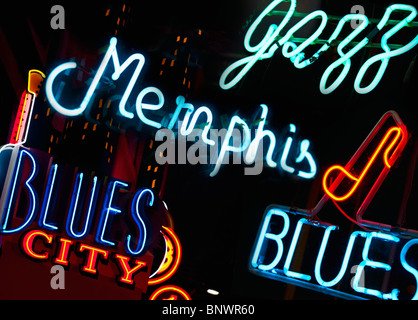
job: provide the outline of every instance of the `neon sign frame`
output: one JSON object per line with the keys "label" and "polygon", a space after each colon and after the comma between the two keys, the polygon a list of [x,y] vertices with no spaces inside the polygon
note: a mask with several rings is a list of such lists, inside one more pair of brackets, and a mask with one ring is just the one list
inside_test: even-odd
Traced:
{"label": "neon sign frame", "polygon": [[[289,9],[279,25],[271,24],[268,28],[262,40],[257,45],[251,45],[252,35],[264,18],[277,6],[285,0],[274,0],[266,7],[250,26],[244,38],[244,46],[247,52],[252,54],[233,63],[225,69],[219,80],[220,87],[225,90],[233,88],[251,69],[258,61],[272,58],[276,51],[281,47],[283,57],[290,59],[296,68],[301,69],[309,66],[316,62],[331,46],[340,34],[345,24],[350,21],[358,20],[362,23],[337,45],[337,51],[340,57],[326,69],[321,78],[319,87],[321,94],[329,94],[336,90],[345,79],[351,68],[351,58],[367,45],[387,24],[391,15],[395,11],[404,11],[409,12],[408,16],[397,23],[388,31],[382,35],[381,46],[384,52],[369,58],[361,67],[354,82],[354,90],[360,94],[367,94],[376,88],[384,74],[391,58],[404,54],[414,48],[418,43],[418,35],[407,44],[392,51],[388,43],[390,38],[413,21],[417,15],[417,9],[411,5],[397,4],[390,5],[386,10],[381,20],[374,29],[357,44],[347,52],[342,51],[369,25],[369,19],[364,14],[348,14],[342,17],[331,36],[310,58],[306,58],[303,51],[315,42],[326,27],[328,16],[323,10],[317,10],[307,15],[288,30],[284,36],[280,34],[295,12],[297,4],[297,0],[290,0]],[[313,19],[318,18],[322,21],[314,33],[308,38],[298,45],[290,40],[296,31]],[[362,83],[364,76],[371,66],[380,61],[381,63],[375,76],[369,85],[363,87]],[[326,84],[332,72],[343,65],[343,69],[331,85]],[[242,69],[228,81],[228,77],[238,68]]]}

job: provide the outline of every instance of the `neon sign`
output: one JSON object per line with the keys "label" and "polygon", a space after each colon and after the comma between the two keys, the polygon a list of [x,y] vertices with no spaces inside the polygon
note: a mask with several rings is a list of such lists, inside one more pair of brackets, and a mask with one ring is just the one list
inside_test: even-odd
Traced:
{"label": "neon sign", "polygon": [[[343,201],[351,197],[361,183],[364,178],[375,161],[380,152],[382,151],[383,147],[388,141],[391,135],[395,132],[395,136],[389,145],[385,150],[383,156],[384,165],[389,169],[391,168],[397,157],[395,157],[396,151],[392,156],[390,162],[388,156],[389,152],[392,151],[393,147],[397,142],[402,134],[401,128],[395,127],[391,127],[387,132],[370,159],[359,175],[357,177],[350,173],[343,167],[339,165],[335,165],[328,169],[324,175],[323,180],[323,186],[324,190],[333,200],[338,201]],[[344,195],[336,196],[335,193],[331,192],[327,184],[328,176],[335,171],[339,171],[348,178],[354,182],[353,186]],[[399,149],[397,153],[399,155]]]}
{"label": "neon sign", "polygon": [[[34,261],[41,262],[49,260],[68,269],[77,264],[82,275],[98,278],[100,269],[112,262],[120,272],[114,279],[118,284],[131,289],[135,288],[134,276],[140,273],[147,273],[148,285],[158,285],[170,279],[179,268],[182,252],[180,242],[172,228],[162,226],[161,233],[165,243],[164,258],[151,276],[151,265],[148,252],[152,236],[152,227],[145,209],[155,207],[155,197],[151,189],[140,189],[131,196],[130,214],[118,206],[118,194],[129,185],[122,180],[112,180],[101,187],[102,193],[98,190],[102,181],[96,176],[86,179],[83,173],[75,174],[71,192],[66,192],[70,198],[52,201],[67,183],[62,180],[63,171],[59,164],[50,163],[44,179],[39,175],[40,163],[35,153],[19,146],[12,151],[17,153],[17,160],[12,171],[12,183],[6,196],[5,212],[1,220],[1,234],[14,235],[23,232],[19,242],[23,255]],[[113,220],[116,214],[131,225],[117,239],[113,238]],[[64,206],[68,208],[67,214],[57,220],[55,212]],[[42,197],[38,196],[37,189],[42,189],[44,193]],[[28,205],[21,199],[26,195],[28,199]],[[84,241],[95,242],[98,246],[88,244]],[[36,224],[35,218],[38,211],[40,215]],[[92,216],[96,213],[99,215],[96,219]],[[119,238],[123,240],[123,244],[118,242]],[[7,155],[3,150],[2,157]],[[38,226],[47,231],[37,229]],[[97,229],[92,233],[92,227]],[[102,199],[101,205],[98,199]],[[62,235],[66,231],[68,235]]]}
{"label": "neon sign", "polygon": [[[147,214],[154,213],[152,208],[156,206],[154,193],[149,189],[140,189],[131,196],[130,212],[119,206],[118,196],[127,185],[123,180],[112,180],[105,185],[96,175],[86,179],[83,173],[74,174],[72,186],[63,177],[63,168],[50,160],[48,170],[42,170],[37,154],[40,151],[30,151],[19,146],[13,152],[17,153],[17,159],[13,173],[12,185],[8,189],[5,208],[8,208],[1,220],[1,234],[11,236],[23,233],[20,237],[15,237],[24,256],[35,262],[51,261],[54,265],[62,265],[67,271],[77,265],[81,275],[97,278],[101,277],[101,271],[106,277],[115,266],[119,270],[114,279],[118,285],[132,289],[136,289],[135,279],[140,279],[141,286],[147,285],[159,285],[171,278],[179,268],[182,254],[180,241],[172,228],[162,226],[161,233],[165,243],[164,257],[155,270],[151,270],[152,260],[149,251],[153,228]],[[127,223],[121,235],[114,237],[116,229],[113,222],[117,214]],[[70,197],[57,199],[57,193],[65,193]],[[38,196],[38,189],[43,191],[43,197]],[[39,175],[39,171],[46,172],[44,177]],[[148,206],[153,211],[145,213]],[[66,213],[61,211],[63,207],[68,209]],[[7,157],[4,150],[1,157]],[[55,214],[60,211],[60,218]],[[39,211],[39,219],[35,220]],[[182,288],[183,293],[190,297]],[[24,197],[28,198],[27,205]],[[94,218],[94,213],[99,216]],[[108,266],[111,261],[113,266]]]}
{"label": "neon sign", "polygon": [[[99,264],[107,264],[109,260],[114,262],[121,272],[116,278],[117,283],[133,289],[135,285],[133,277],[140,272],[148,272],[145,267],[149,258],[144,260],[135,258],[146,254],[151,243],[152,230],[149,219],[145,211],[149,207],[154,207],[154,193],[149,189],[140,189],[132,196],[130,212],[118,207],[118,197],[121,188],[126,188],[129,184],[120,180],[114,180],[103,186],[104,194],[100,195],[98,191],[101,180],[96,176],[86,180],[82,172],[75,175],[72,192],[68,192],[69,196],[66,217],[57,219],[55,212],[64,205],[65,199],[57,200],[57,194],[63,190],[63,170],[60,165],[51,163],[46,171],[46,180],[39,176],[40,168],[40,162],[34,152],[20,146],[15,146],[12,151],[7,149],[2,151],[2,157],[16,158],[11,171],[11,178],[8,186],[6,181],[2,198],[2,214],[0,234],[11,235],[24,232],[20,240],[22,251],[27,257],[35,261],[44,261],[51,258],[54,264],[70,267],[70,258],[77,263],[78,256],[84,260],[80,264],[80,272],[85,275],[98,277]],[[131,227],[127,228],[122,237],[123,244],[119,245],[112,236],[113,218],[119,214]],[[90,238],[90,230],[95,226],[95,230],[93,240],[103,248],[76,241]],[[39,211],[38,226],[47,231],[36,230],[35,219]],[[69,238],[51,232],[66,231]],[[43,191],[43,196],[39,198],[38,191],[41,187]],[[100,205],[98,199],[103,199],[101,210],[97,210]],[[96,218],[92,218],[96,211],[100,215]],[[28,201],[22,201],[26,194]],[[90,187],[90,192],[82,193]],[[121,253],[123,247],[127,255]],[[76,257],[71,258],[73,251]],[[98,219],[97,224],[92,223]]]}
{"label": "neon sign", "polygon": [[[44,203],[40,206],[38,195],[33,183],[37,175],[39,163],[35,155],[28,150],[18,147],[15,152],[17,152],[17,162],[13,171],[12,183],[7,193],[5,205],[5,214],[3,215],[1,233],[6,234],[13,234],[24,230],[32,223],[36,215],[36,208],[42,208],[39,220],[39,226],[51,230],[58,230],[58,225],[53,224],[48,216],[54,209],[50,201],[53,189],[58,190],[59,184],[51,182],[51,177],[55,177],[60,167],[56,164],[50,166],[48,174],[47,185],[43,199]],[[138,231],[136,235],[132,233],[127,233],[124,239],[125,250],[130,255],[137,256],[143,254],[148,250],[151,234],[149,230],[149,221],[145,213],[145,208],[154,206],[154,193],[149,189],[139,189],[133,197],[130,216]],[[117,196],[122,188],[126,188],[129,184],[120,180],[115,180],[108,183],[104,197],[97,230],[95,234],[95,242],[108,247],[116,247],[117,243],[108,236],[112,223],[111,218],[116,215],[125,215],[117,205]],[[69,210],[66,221],[65,229],[72,238],[81,239],[87,235],[92,226],[92,213],[100,195],[95,191],[98,177],[94,177],[91,186],[90,197],[88,201],[86,217],[82,227],[83,231],[79,233],[74,232],[75,228],[75,214],[81,214],[77,207],[82,205],[79,201],[83,174],[78,174],[71,197]],[[17,195],[20,191],[18,185],[22,185],[30,200],[24,221],[18,226],[12,223],[14,218],[12,213],[15,211]],[[23,176],[25,163],[25,170],[30,172],[28,177]],[[134,238],[137,245],[132,245]]]}
{"label": "neon sign", "polygon": [[[393,165],[400,156],[408,140],[408,133],[406,127],[396,112],[389,111],[384,114],[375,127],[361,145],[350,160],[345,167],[338,165],[331,166],[325,173],[322,180],[322,184],[326,195],[321,200],[321,205],[330,198],[333,200],[337,208],[341,209],[337,203],[342,203],[348,200],[366,180],[374,181],[359,207],[356,213],[356,222],[367,227],[376,227],[380,229],[391,230],[390,226],[384,225],[379,223],[363,220],[362,216],[386,177]],[[363,168],[358,168],[358,163],[362,163],[361,159],[366,149],[372,149],[375,141],[378,141],[377,145]],[[330,181],[330,177],[334,177],[334,181],[329,185]],[[365,179],[368,175],[372,175],[369,179]],[[357,175],[353,172],[361,172]],[[383,137],[378,140],[379,135]],[[391,121],[395,126],[390,125]]]}
{"label": "neon sign", "polygon": [[[70,256],[74,251],[74,254],[83,258],[83,262],[80,266],[80,272],[88,276],[98,277],[99,273],[98,268],[99,262],[106,264],[109,260],[114,262],[120,271],[120,274],[115,278],[119,284],[130,287],[135,287],[135,283],[133,279],[134,275],[138,273],[142,268],[146,267],[146,262],[113,252],[112,254],[107,250],[74,241],[59,236],[59,241],[53,241],[57,237],[41,230],[31,230],[24,234],[21,241],[21,246],[24,253],[30,258],[36,261],[42,260],[46,260],[50,258],[50,253],[53,252],[53,243],[57,243],[56,255],[54,257],[53,262],[62,266],[69,267]],[[43,247],[41,250],[35,251],[35,241],[42,243]],[[71,252],[70,247],[74,249]]]}
{"label": "neon sign", "polygon": [[[134,276],[139,273],[146,274],[146,283],[142,274],[139,278],[144,286],[148,283],[154,285],[160,284],[173,276],[179,266],[181,258],[181,248],[179,239],[171,228],[163,227],[161,232],[166,244],[164,258],[157,270],[149,277],[152,254],[148,253],[152,236],[152,225],[145,211],[149,208],[156,208],[154,192],[146,188],[140,189],[131,196],[130,211],[120,207],[118,197],[122,190],[126,190],[130,187],[127,182],[116,179],[103,183],[108,178],[100,179],[92,174],[89,178],[85,173],[74,173],[72,187],[64,177],[70,169],[60,164],[54,163],[54,159],[50,157],[47,168],[42,168],[38,156],[44,157],[42,152],[24,147],[29,129],[35,99],[38,94],[45,75],[37,70],[30,70],[27,89],[23,94],[12,132],[11,141],[0,149],[0,156],[3,162],[9,162],[8,166],[2,166],[5,178],[0,203],[0,234],[14,235],[23,232],[19,240],[21,251],[28,258],[34,261],[41,262],[48,260],[67,269],[79,263],[79,273],[95,278],[99,277],[99,269],[104,269],[111,260],[120,272],[114,279],[119,285],[135,289]],[[134,55],[120,66],[115,52],[113,59],[115,68],[120,75],[131,61],[136,59],[140,62],[128,87],[125,101],[144,63],[140,55]],[[126,227],[122,234],[115,238],[113,223],[115,216],[119,216],[125,221]],[[138,96],[138,103],[143,109],[154,108],[141,99],[152,90],[144,90],[145,94]],[[77,241],[73,239],[93,241],[102,247]],[[96,75],[96,83],[87,94],[94,92],[93,87],[97,85],[101,77]],[[63,199],[59,193],[69,194],[69,199]],[[89,104],[86,98],[80,108],[84,108]],[[57,234],[65,231],[70,239]],[[179,288],[183,296],[191,297],[185,291]],[[40,189],[44,190],[41,198],[37,193]],[[48,231],[32,229],[39,227]],[[124,248],[128,256],[121,253]],[[35,220],[39,211],[39,217],[36,224]],[[118,77],[115,73],[113,77],[116,81]],[[63,206],[68,210],[62,213]],[[118,244],[121,237],[123,245]],[[111,40],[111,46],[117,44]],[[101,71],[106,67],[103,63]],[[98,218],[93,217],[97,212]],[[90,232],[95,227],[95,232]],[[39,175],[40,171],[44,176]]]}
{"label": "neon sign", "polygon": [[26,140],[30,123],[32,116],[33,106],[36,98],[39,92],[40,87],[45,77],[45,76],[42,72],[38,70],[33,69],[29,71],[28,78],[28,83],[27,88],[22,94],[20,103],[19,107],[12,131],[12,135],[9,142],[11,144],[15,144],[24,143]]}
{"label": "neon sign", "polygon": [[[179,129],[179,133],[184,136],[189,135],[199,125],[203,125],[201,136],[202,141],[207,145],[212,147],[217,145],[208,132],[212,129],[213,115],[211,109],[203,105],[197,109],[182,96],[176,98],[176,108],[172,115],[168,115],[159,121],[149,118],[149,111],[159,110],[164,106],[165,100],[163,92],[155,87],[147,87],[141,90],[136,99],[135,107],[129,106],[127,102],[132,93],[133,86],[137,82],[146,60],[143,55],[136,53],[127,58],[121,65],[119,61],[119,57],[116,49],[117,39],[113,37],[110,41],[109,46],[84,97],[79,105],[70,107],[62,104],[59,100],[61,94],[54,84],[63,73],[76,68],[77,64],[73,62],[64,63],[56,67],[47,77],[45,89],[48,101],[55,110],[63,115],[71,117],[83,114],[92,103],[94,94],[110,62],[112,62],[114,72],[111,77],[114,81],[118,80],[123,72],[132,64],[136,65],[135,69],[123,94],[119,104],[118,113],[122,118],[134,119],[135,114],[142,123],[156,129],[161,129],[165,125],[171,131],[179,121],[180,115],[183,109],[185,114]],[[230,154],[242,154],[246,151],[245,157],[247,164],[255,161],[257,151],[265,138],[269,138],[270,143],[266,156],[266,164],[274,169],[278,164],[272,159],[276,144],[276,137],[273,132],[264,128],[267,119],[268,111],[267,105],[261,104],[261,117],[258,126],[254,128],[238,115],[234,115],[231,119],[224,139],[222,143],[213,169],[210,173],[211,178],[216,176],[226,157]],[[309,150],[310,140],[304,139],[300,144],[300,151],[293,166],[301,166],[300,171],[283,164],[288,157],[293,138],[289,138],[280,163],[282,169],[290,173],[295,174],[302,178],[310,179],[315,176],[317,168],[314,158]],[[233,145],[233,131],[239,127],[243,132],[243,142],[238,146]],[[256,136],[251,139],[250,129],[256,129]],[[291,134],[295,132],[296,128],[293,124]]]}
{"label": "neon sign", "polygon": [[180,242],[177,236],[174,231],[170,228],[163,226],[161,232],[164,238],[166,248],[164,256],[161,263],[158,268],[149,278],[148,285],[156,285],[166,281],[174,275],[178,268],[181,260],[182,252]]}
{"label": "neon sign", "polygon": [[[409,252],[414,245],[418,244],[418,239],[407,240],[384,232],[353,231],[344,247],[337,226],[313,221],[306,218],[300,218],[295,224],[291,221],[294,214],[291,209],[279,206],[270,206],[266,210],[250,259],[250,271],[258,275],[344,298],[353,299],[361,299],[373,297],[384,299],[399,300],[401,295],[404,299],[408,297],[406,285],[418,285],[418,271],[416,267],[417,260]],[[412,278],[407,276],[403,279],[402,292],[397,286],[384,291],[377,286],[360,286],[360,278],[366,274],[375,273],[382,276],[381,279],[393,269],[399,272],[405,270],[413,276]],[[294,255],[302,246],[300,238],[301,230],[307,229],[321,239],[318,244],[317,238],[310,238],[310,251],[308,256],[304,262],[304,266],[294,267]],[[387,260],[393,247],[397,254],[391,264],[375,259],[376,252],[384,252]],[[343,258],[336,259],[338,262],[326,255],[331,246],[342,247]],[[358,266],[353,278],[348,275],[349,265]],[[414,300],[418,299],[418,290],[416,290],[412,298]],[[347,291],[339,291],[338,286]],[[360,251],[361,256],[354,254]],[[353,280],[352,287],[349,280]],[[333,264],[337,263],[337,268]],[[415,283],[411,281],[415,278]]]}
{"label": "neon sign", "polygon": [[[323,32],[327,24],[328,16],[323,10],[317,10],[307,15],[288,30],[286,34],[280,34],[287,25],[295,12],[297,4],[297,0],[291,0],[287,12],[279,25],[271,24],[260,42],[255,45],[250,44],[255,31],[266,16],[270,14],[275,7],[281,3],[290,1],[276,0],[270,3],[255,20],[249,28],[244,39],[244,47],[251,55],[236,61],[227,68],[220,77],[219,84],[222,89],[227,90],[235,86],[251,69],[258,61],[272,58],[276,51],[281,47],[283,56],[291,60],[295,67],[299,69],[305,68],[316,62],[331,46],[334,41],[340,36],[345,24],[352,21],[360,21],[360,25],[356,28],[344,39],[337,45],[337,51],[340,57],[329,66],[322,75],[319,88],[322,94],[329,94],[336,90],[345,79],[351,68],[351,58],[362,50],[386,25],[394,11],[407,12],[408,16],[397,23],[381,36],[381,47],[384,52],[371,57],[362,65],[354,81],[354,89],[361,94],[366,94],[375,89],[383,77],[391,58],[402,55],[415,47],[418,43],[418,36],[405,45],[392,51],[387,41],[414,20],[417,14],[416,8],[410,5],[394,4],[388,7],[379,23],[359,42],[346,52],[342,51],[369,26],[369,18],[362,14],[348,14],[341,18],[330,38],[309,58],[305,56],[304,50],[313,44]],[[320,24],[311,36],[298,45],[290,39],[296,32],[313,19],[320,19]],[[381,63],[372,81],[367,86],[363,83],[364,76],[375,63]],[[342,65],[342,69],[330,85],[328,81],[332,73]]]}
{"label": "neon sign", "polygon": [[189,294],[183,289],[177,286],[169,285],[160,288],[155,291],[151,296],[149,300],[191,300],[191,298]]}
{"label": "neon sign", "polygon": [[[249,266],[250,271],[258,275],[347,299],[361,299],[374,298],[395,300],[404,299],[418,299],[418,273],[415,246],[418,242],[418,231],[383,224],[362,219],[364,212],[393,165],[399,158],[408,138],[408,131],[395,111],[386,112],[344,168],[338,165],[329,167],[323,177],[324,196],[313,209],[307,210],[276,205],[269,206],[265,211],[251,255]],[[339,232],[339,226],[320,221],[316,217],[327,201],[331,199],[338,209],[344,213],[337,203],[349,201],[352,194],[362,191],[367,194],[356,213],[357,221],[345,216],[364,230],[351,232],[348,238]],[[303,241],[309,241],[309,251],[305,249],[303,264],[294,263],[294,254],[304,247]],[[366,151],[372,149],[371,155],[363,162],[359,160]],[[309,228],[309,239],[301,241],[301,234]],[[414,285],[416,289],[412,297],[408,291],[408,285]],[[393,274],[403,274],[406,279],[389,281],[396,278]],[[361,281],[372,274],[376,280],[372,282]],[[354,167],[359,163],[365,163],[361,170]],[[373,181],[369,190],[365,180]],[[351,278],[348,270],[356,270]],[[389,285],[382,286],[384,277]],[[313,241],[312,237],[316,237],[323,240]],[[304,216],[295,220],[294,215]],[[330,177],[335,178],[330,185]],[[391,121],[397,125],[391,127]]]}

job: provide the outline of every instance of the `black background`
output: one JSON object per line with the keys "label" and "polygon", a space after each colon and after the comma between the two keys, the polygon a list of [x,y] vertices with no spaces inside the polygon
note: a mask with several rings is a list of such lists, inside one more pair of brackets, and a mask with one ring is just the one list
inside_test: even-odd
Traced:
{"label": "black background", "polygon": [[[391,59],[387,71],[377,88],[367,95],[358,95],[353,88],[354,77],[367,58],[379,52],[379,49],[364,49],[354,58],[349,76],[337,90],[329,95],[322,95],[319,90],[319,81],[324,70],[337,56],[334,50],[310,67],[298,71],[278,50],[272,59],[259,62],[235,88],[225,91],[218,87],[219,78],[224,69],[237,60],[229,54],[246,54],[242,41],[250,22],[268,5],[269,1],[216,1],[202,2],[174,2],[153,1],[128,3],[133,10],[125,32],[118,37],[118,44],[128,52],[142,52],[146,57],[147,69],[143,75],[144,81],[160,88],[169,99],[174,99],[177,94],[175,84],[168,81],[158,83],[157,70],[163,53],[170,50],[170,40],[178,34],[187,34],[201,28],[204,32],[203,40],[194,44],[201,60],[199,67],[204,75],[203,82],[198,89],[192,91],[188,99],[197,106],[207,105],[218,115],[232,116],[235,112],[244,118],[250,119],[262,103],[269,105],[268,126],[284,144],[289,123],[296,124],[300,137],[310,139],[312,153],[317,161],[318,173],[313,180],[301,179],[277,169],[265,168],[259,176],[244,176],[244,165],[223,166],[216,177],[209,178],[210,167],[203,165],[170,165],[164,198],[174,218],[175,228],[183,247],[182,264],[173,281],[193,293],[193,299],[209,299],[205,289],[212,288],[221,292],[217,298],[281,299],[286,298],[330,298],[301,288],[292,293],[284,284],[251,275],[247,268],[250,252],[265,208],[272,203],[306,208],[314,206],[322,195],[320,184],[323,172],[332,164],[345,164],[383,114],[392,109],[398,112],[411,135],[403,156],[394,170],[390,174],[369,209],[370,216],[384,219],[393,224],[402,205],[406,208],[405,226],[418,229],[415,172],[417,116],[417,67],[412,62],[417,53],[416,48],[401,56]],[[16,63],[15,73],[11,75],[6,67],[9,62],[2,59],[0,66],[0,103],[2,110],[1,141],[6,141],[13,110],[17,107],[20,96],[15,89],[25,84],[27,70],[35,68],[49,72],[57,62],[55,56],[63,37],[70,37],[78,58],[95,52],[108,44],[114,26],[104,14],[108,8],[121,6],[122,2],[113,1],[93,2],[62,2],[65,9],[65,30],[52,30],[50,26],[50,7],[55,3],[42,1],[35,3],[9,3],[1,10],[0,35],[8,42]],[[299,1],[297,11],[309,13],[318,7],[331,15],[345,15],[355,3],[349,0],[339,1],[323,1],[309,8],[308,1]],[[361,1],[369,18],[380,18],[390,1]],[[417,34],[417,28],[410,28],[392,41],[407,43]],[[334,212],[325,214],[324,220],[341,225],[351,224]],[[42,47],[49,48],[46,61],[41,59],[34,37],[34,31]],[[404,190],[412,171],[410,198],[404,198]],[[214,120],[216,128],[222,128],[219,118]],[[412,74],[405,80],[408,69]]]}

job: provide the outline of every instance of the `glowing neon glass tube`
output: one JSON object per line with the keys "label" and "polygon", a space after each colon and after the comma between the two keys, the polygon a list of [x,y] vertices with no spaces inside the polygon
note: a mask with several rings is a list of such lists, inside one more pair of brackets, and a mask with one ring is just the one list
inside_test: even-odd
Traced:
{"label": "glowing neon glass tube", "polygon": [[[354,87],[357,92],[361,94],[366,94],[373,90],[380,82],[388,66],[390,58],[403,54],[412,49],[418,44],[418,35],[406,45],[398,49],[392,51],[389,47],[388,42],[389,39],[400,30],[406,26],[417,16],[417,11],[415,7],[409,5],[399,4],[393,4],[386,9],[384,16],[377,26],[377,29],[382,30],[388,22],[393,11],[410,11],[409,15],[384,34],[381,39],[381,47],[385,52],[372,57],[367,60],[360,69],[354,83]],[[369,85],[365,87],[361,87],[361,83],[366,73],[372,65],[380,60],[381,63],[375,77]]]}
{"label": "glowing neon glass tube", "polygon": [[[393,133],[397,133],[389,145],[385,150],[383,156],[384,163],[387,168],[391,168],[393,164],[389,158],[388,154],[393,148],[400,138],[402,134],[402,130],[398,127],[391,127],[386,133],[384,137],[378,146],[370,159],[358,177],[357,177],[349,172],[343,167],[339,165],[335,165],[329,168],[325,173],[322,182],[324,190],[330,197],[336,201],[343,201],[349,198],[355,192],[367,173],[388,140]],[[331,191],[327,184],[328,178],[332,171],[340,171],[347,177],[351,180],[355,182],[348,192],[341,196],[335,195],[333,191]]]}

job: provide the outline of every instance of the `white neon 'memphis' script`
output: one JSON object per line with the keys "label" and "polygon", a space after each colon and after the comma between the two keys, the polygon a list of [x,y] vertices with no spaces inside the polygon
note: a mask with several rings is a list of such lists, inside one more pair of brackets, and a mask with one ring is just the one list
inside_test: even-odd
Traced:
{"label": "white neon 'memphis' script", "polygon": [[[117,38],[111,38],[109,46],[83,99],[78,106],[64,106],[60,104],[58,94],[54,93],[54,83],[57,77],[67,70],[75,69],[78,65],[74,62],[63,63],[52,70],[47,79],[45,89],[48,100],[53,108],[61,114],[72,117],[80,115],[85,112],[93,99],[94,94],[105,71],[111,59],[113,63],[113,70],[112,79],[116,81],[129,66],[134,62],[135,69],[120,101],[118,111],[123,118],[134,119],[135,115],[130,109],[135,109],[137,117],[145,124],[159,130],[163,126],[162,121],[151,120],[144,114],[144,110],[152,111],[161,109],[164,105],[165,100],[163,92],[155,87],[145,87],[138,95],[136,99],[135,108],[127,107],[127,101],[145,63],[145,57],[139,53],[132,54],[121,65],[116,48]],[[246,162],[254,163],[257,151],[264,138],[268,137],[270,143],[266,157],[267,166],[274,167],[278,166],[272,158],[276,144],[276,138],[273,132],[264,128],[267,119],[268,109],[267,105],[261,104],[261,118],[256,129],[256,135],[252,141],[250,135],[251,125],[247,124],[245,120],[236,115],[231,118],[227,133],[220,150],[215,166],[210,174],[211,178],[217,174],[226,157],[231,153],[243,153],[247,148]],[[185,136],[190,134],[197,126],[198,119],[203,125],[202,141],[208,145],[215,146],[215,141],[209,139],[209,131],[212,125],[213,115],[211,110],[207,106],[202,106],[196,109],[191,103],[186,103],[184,96],[178,96],[176,100],[177,107],[172,115],[167,127],[170,131],[179,120],[180,113],[184,109],[185,113],[180,130],[180,134]],[[310,166],[307,170],[296,170],[287,163],[290,149],[294,139],[289,137],[286,143],[286,147],[281,158],[280,164],[283,170],[306,179],[311,179],[316,175],[317,167],[314,159],[308,150],[310,145],[309,140],[305,139],[300,143],[298,157],[293,161],[296,165],[304,162],[305,167]],[[240,146],[231,146],[233,132],[236,127],[242,127],[244,134],[244,140]],[[154,103],[145,102],[148,95],[156,96],[158,102]],[[296,127],[292,124],[291,134],[296,132]]]}
{"label": "white neon 'memphis' script", "polygon": [[[289,29],[283,37],[280,33],[292,17],[296,8],[296,0],[290,0],[290,8],[279,25],[271,24],[262,40],[256,45],[250,44],[254,31],[266,16],[278,5],[285,1],[281,0],[275,0],[261,13],[249,28],[244,39],[244,48],[253,55],[240,59],[229,66],[220,77],[219,84],[221,88],[227,90],[235,86],[247,73],[257,61],[271,58],[281,45],[283,57],[289,58],[296,68],[300,69],[309,66],[318,60],[321,55],[331,47],[331,43],[339,36],[345,24],[355,20],[360,20],[361,24],[350,33],[337,47],[339,58],[326,69],[320,81],[320,91],[324,94],[329,94],[338,88],[349,72],[351,65],[351,57],[367,45],[388,22],[393,11],[404,11],[409,12],[408,16],[396,24],[381,36],[381,46],[384,52],[369,58],[361,67],[354,82],[354,89],[362,95],[374,90],[381,80],[389,63],[390,58],[406,53],[415,47],[418,43],[418,35],[407,44],[395,50],[391,50],[388,44],[389,39],[414,20],[417,14],[416,8],[410,5],[394,4],[388,7],[378,25],[349,51],[343,52],[345,47],[370,24],[367,16],[360,14],[348,14],[342,17],[327,42],[314,54],[309,58],[305,58],[304,50],[310,45],[314,43],[322,33],[327,24],[328,16],[324,11],[318,10],[309,14]],[[313,34],[299,45],[289,40],[296,32],[311,20],[317,18],[321,20],[320,25]],[[376,75],[368,85],[362,86],[364,76],[371,66],[377,62],[381,62]],[[340,66],[344,66],[332,84],[327,84],[330,74],[336,69],[341,69]],[[227,78],[236,70],[235,76],[227,82]],[[238,73],[237,68],[242,68]]]}

